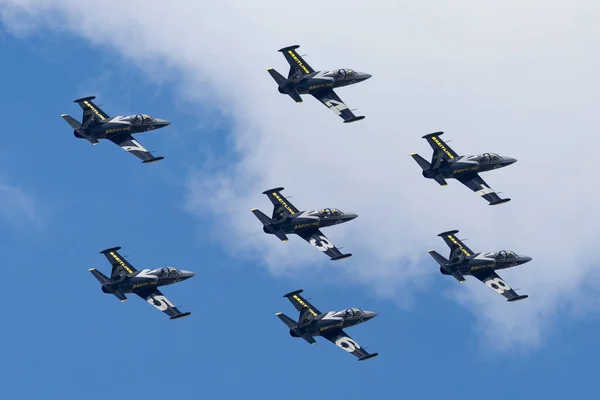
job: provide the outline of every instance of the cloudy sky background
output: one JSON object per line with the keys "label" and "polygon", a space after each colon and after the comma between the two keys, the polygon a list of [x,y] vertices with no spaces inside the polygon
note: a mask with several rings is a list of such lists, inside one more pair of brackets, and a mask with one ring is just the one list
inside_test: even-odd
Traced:
{"label": "cloudy sky background", "polygon": [[[82,1],[0,0],[4,40],[50,68],[70,68],[77,81],[52,96],[48,91],[64,82],[46,81],[46,87],[29,88],[29,92],[44,91],[54,109],[80,116],[71,99],[93,93],[109,114],[137,112],[147,101],[154,115],[174,120],[168,131],[138,138],[176,167],[168,170],[162,164],[143,169],[106,144],[89,150],[83,142],[68,139],[85,171],[93,153],[96,168],[106,162],[107,153],[134,178],[142,189],[162,190],[153,175],[170,188],[164,205],[181,211],[177,218],[187,220],[194,243],[246,267],[234,269],[237,280],[257,267],[293,286],[346,291],[392,306],[395,313],[413,313],[402,323],[419,324],[418,313],[429,307],[447,307],[462,317],[447,329],[469,339],[469,346],[500,353],[539,354],[549,349],[551,341],[594,319],[599,306],[595,251],[598,237],[596,195],[598,81],[599,6],[593,1],[495,1],[415,2],[378,1],[314,2],[294,3],[266,1],[240,2]],[[263,190],[282,185],[298,209],[333,207],[358,213],[359,218],[346,225],[325,231],[330,240],[355,256],[335,264],[296,237],[284,244],[264,234],[249,208],[271,211]],[[273,67],[285,75],[289,66],[276,49],[293,44],[301,45],[300,52],[315,69],[351,68],[371,73],[374,78],[355,86],[338,90],[338,96],[367,119],[347,125],[312,98],[299,105],[279,93],[265,68]],[[416,151],[428,159],[432,151],[421,136],[439,130],[458,153],[472,154],[491,151],[518,159],[511,167],[484,175],[489,185],[513,201],[494,208],[455,181],[444,188],[424,178],[409,154]],[[456,228],[474,251],[513,250],[534,259],[523,267],[501,272],[503,279],[530,299],[512,305],[472,278],[462,285],[442,275],[425,251],[431,248],[447,255],[447,249],[437,233]],[[15,232],[22,220],[61,224],[56,215],[68,208],[61,195],[40,185],[38,176],[19,184],[8,161],[3,162],[0,193],[6,208],[1,215]],[[46,136],[69,136],[68,128],[53,120],[60,132],[44,133],[42,139],[55,150],[57,143]],[[140,217],[140,224],[131,234],[160,226]],[[122,182],[122,195],[134,188]],[[143,240],[134,253],[143,254]],[[90,200],[82,194],[78,206]],[[387,327],[381,315],[378,329]],[[377,342],[377,352],[387,351]]]}

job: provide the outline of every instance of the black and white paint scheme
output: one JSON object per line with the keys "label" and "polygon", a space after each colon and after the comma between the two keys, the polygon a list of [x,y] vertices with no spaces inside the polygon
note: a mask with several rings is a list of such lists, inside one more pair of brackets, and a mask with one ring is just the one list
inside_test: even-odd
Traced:
{"label": "black and white paint scheme", "polygon": [[496,252],[480,253],[475,253],[469,248],[459,239],[455,236],[458,230],[444,232],[439,234],[450,248],[450,255],[448,260],[434,250],[429,250],[429,254],[437,261],[440,266],[440,272],[445,275],[451,275],[461,283],[465,281],[464,275],[472,275],[484,283],[493,290],[507,298],[509,302],[525,299],[529,295],[519,295],[501,278],[496,274],[496,270],[504,269],[524,264],[532,260],[532,257],[520,256],[512,251],[504,250]]}
{"label": "black and white paint scheme", "polygon": [[332,89],[342,87],[361,82],[371,77],[371,75],[366,73],[360,72],[347,68],[328,71],[315,71],[296,51],[299,45],[294,45],[277,50],[284,55],[290,66],[290,68],[287,79],[274,69],[269,68],[268,72],[278,84],[278,89],[280,93],[289,95],[292,99],[298,103],[302,103],[301,94],[311,94],[336,114],[340,116],[346,123],[357,121],[366,118],[363,116],[356,116],[337,95]]}
{"label": "black and white paint scheme", "polygon": [[359,361],[366,360],[377,356],[379,353],[369,353],[347,334],[343,329],[357,325],[368,321],[377,316],[376,312],[361,310],[357,308],[351,308],[336,312],[332,311],[326,313],[322,313],[317,309],[307,300],[300,295],[304,290],[300,289],[284,295],[294,306],[299,312],[298,322],[283,313],[277,313],[276,316],[287,326],[292,337],[300,337],[312,344],[316,344],[315,336],[322,336],[342,349],[352,354],[357,357]]}
{"label": "black and white paint scheme", "polygon": [[433,179],[442,186],[447,186],[446,178],[455,178],[488,201],[490,205],[495,205],[504,203],[510,201],[510,198],[500,198],[496,192],[478,175],[478,172],[484,172],[508,166],[516,162],[514,158],[500,156],[494,153],[485,153],[477,155],[466,155],[460,156],[453,150],[439,137],[444,132],[436,132],[423,136],[433,149],[433,154],[431,163],[427,162],[424,158],[415,153],[411,154],[413,158],[420,166],[423,170],[422,175],[427,178]]}
{"label": "black and white paint scheme", "polygon": [[357,214],[346,212],[346,213],[334,208],[329,208],[311,211],[300,211],[287,199],[281,193],[283,187],[271,189],[263,192],[267,196],[274,206],[272,218],[270,218],[259,210],[255,208],[251,210],[254,214],[263,224],[263,231],[269,234],[273,234],[278,237],[281,241],[285,242],[289,239],[286,234],[297,234],[320,251],[331,257],[331,260],[340,260],[351,256],[351,253],[343,254],[318,228],[331,226],[347,222],[357,217]]}
{"label": "black and white paint scheme", "polygon": [[112,294],[123,302],[127,300],[126,293],[133,293],[139,296],[158,309],[170,317],[170,319],[177,319],[190,315],[192,312],[182,312],[168,300],[157,287],[169,285],[183,281],[193,277],[195,273],[183,270],[179,270],[173,267],[164,267],[151,270],[150,269],[136,270],[123,256],[118,253],[120,246],[100,251],[101,254],[105,255],[112,266],[111,276],[109,278],[94,268],[89,270],[101,284],[103,293]]}
{"label": "black and white paint scheme", "polygon": [[162,160],[165,157],[156,157],[131,136],[134,134],[162,128],[171,125],[169,121],[152,117],[145,114],[138,114],[126,116],[119,116],[111,117],[107,114],[92,101],[96,96],[91,96],[78,99],[74,101],[83,109],[83,117],[81,123],[68,114],[61,114],[65,120],[74,130],[74,135],[78,138],[83,138],[95,145],[99,143],[99,139],[108,139],[130,153],[141,159],[143,163],[149,163]]}

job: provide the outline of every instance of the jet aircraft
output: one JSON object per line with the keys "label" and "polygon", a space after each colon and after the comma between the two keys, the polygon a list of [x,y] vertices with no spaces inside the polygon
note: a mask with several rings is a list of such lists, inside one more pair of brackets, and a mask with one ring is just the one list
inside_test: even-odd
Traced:
{"label": "jet aircraft", "polygon": [[141,159],[143,163],[149,163],[162,160],[165,157],[156,157],[133,138],[133,134],[144,132],[169,126],[170,122],[162,119],[154,118],[148,115],[142,114],[110,117],[92,101],[96,96],[91,96],[75,100],[83,110],[83,118],[81,123],[74,118],[67,114],[61,114],[65,120],[74,130],[74,135],[78,138],[82,138],[86,139],[94,145],[98,144],[100,139],[108,139],[130,153]]}
{"label": "jet aircraft", "polygon": [[300,94],[311,94],[336,114],[343,118],[345,123],[357,121],[366,118],[363,116],[355,116],[351,110],[346,106],[333,90],[333,88],[342,87],[361,82],[371,77],[370,74],[360,72],[350,69],[341,69],[329,71],[315,71],[295,50],[300,46],[294,45],[277,50],[284,55],[290,66],[290,68],[287,79],[275,70],[269,67],[268,72],[277,83],[279,92],[288,95],[299,104],[303,101]]}
{"label": "jet aircraft", "polygon": [[455,178],[488,201],[490,206],[504,203],[510,201],[510,198],[500,198],[479,175],[478,172],[484,172],[511,165],[517,160],[509,157],[502,157],[494,153],[485,153],[477,155],[466,155],[460,156],[453,150],[439,137],[444,132],[436,132],[423,136],[434,150],[431,163],[428,162],[419,155],[415,153],[411,154],[413,158],[420,166],[423,170],[422,175],[427,178],[433,179],[442,186],[447,186],[446,178]]}
{"label": "jet aircraft", "polygon": [[475,253],[469,248],[459,239],[455,235],[459,230],[454,230],[438,234],[450,248],[450,256],[449,260],[433,250],[428,251],[431,256],[437,261],[440,266],[440,272],[445,275],[451,275],[461,283],[465,281],[464,275],[472,275],[484,283],[493,290],[507,298],[509,302],[525,299],[529,295],[519,295],[502,279],[494,271],[504,269],[520,265],[531,261],[532,257],[520,256],[513,252],[504,250],[498,252],[480,253]]}
{"label": "jet aircraft", "polygon": [[262,192],[270,199],[274,207],[272,218],[270,218],[259,210],[255,208],[251,210],[254,214],[263,224],[263,231],[269,234],[273,234],[285,243],[288,239],[286,234],[297,234],[320,251],[325,253],[333,260],[340,260],[351,256],[351,253],[343,254],[333,244],[319,229],[321,227],[326,227],[346,222],[356,218],[358,214],[350,213],[345,213],[337,209],[326,209],[310,211],[300,211],[288,200],[280,193],[285,188],[279,187]]}
{"label": "jet aircraft", "polygon": [[284,295],[294,306],[300,312],[298,322],[283,313],[277,313],[276,315],[290,330],[291,337],[301,337],[309,343],[313,344],[317,343],[313,336],[321,336],[332,342],[342,349],[354,355],[361,361],[376,357],[378,353],[370,354],[344,332],[343,328],[351,327],[367,321],[377,316],[377,313],[353,308],[335,312],[322,313],[299,294],[304,291],[300,289]]}
{"label": "jet aircraft", "polygon": [[115,247],[101,251],[112,265],[111,277],[109,278],[93,267],[89,270],[102,285],[102,292],[112,294],[123,302],[127,300],[125,293],[132,293],[136,294],[158,309],[166,314],[172,319],[177,319],[190,315],[191,312],[182,313],[162,294],[158,287],[173,284],[193,277],[195,273],[170,267],[166,267],[149,270],[150,269],[137,270],[121,255],[118,252],[122,247]]}

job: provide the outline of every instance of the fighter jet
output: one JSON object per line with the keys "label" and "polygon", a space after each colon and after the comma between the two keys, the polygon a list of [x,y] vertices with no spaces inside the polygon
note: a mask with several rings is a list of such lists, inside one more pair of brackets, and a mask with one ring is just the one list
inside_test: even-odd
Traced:
{"label": "fighter jet", "polygon": [[288,95],[299,104],[303,101],[300,94],[311,94],[336,114],[343,118],[345,123],[357,121],[366,118],[363,116],[355,116],[351,110],[346,106],[333,90],[333,88],[342,87],[361,82],[371,77],[370,74],[360,72],[350,69],[341,69],[329,71],[315,71],[295,50],[300,46],[294,45],[277,50],[285,55],[284,56],[290,65],[290,68],[287,79],[275,70],[271,68],[267,70],[279,86],[278,89],[280,93]]}
{"label": "fighter jet", "polygon": [[172,319],[184,318],[192,313],[190,312],[181,313],[158,289],[159,286],[165,286],[189,279],[195,275],[195,273],[170,267],[166,267],[149,270],[150,269],[137,270],[122,256],[118,252],[122,247],[115,247],[99,252],[105,255],[112,266],[111,278],[109,278],[94,268],[89,270],[102,285],[102,292],[112,294],[123,302],[127,300],[125,293],[132,293],[136,294],[158,309],[166,314]]}
{"label": "fighter jet", "polygon": [[83,118],[81,123],[66,113],[61,115],[65,120],[74,130],[75,137],[86,139],[94,145],[99,144],[98,139],[108,139],[122,148],[141,159],[143,163],[149,163],[162,160],[165,157],[155,157],[136,140],[131,135],[165,127],[171,124],[169,121],[156,118],[143,114],[110,117],[92,101],[96,96],[91,96],[75,100],[83,110]]}
{"label": "fighter jet", "polygon": [[331,257],[331,260],[340,260],[351,256],[351,253],[346,254],[342,254],[324,234],[319,229],[319,227],[326,227],[346,222],[356,218],[358,214],[350,213],[345,213],[337,209],[326,209],[311,211],[300,211],[280,193],[285,188],[279,187],[262,192],[270,199],[274,207],[272,218],[270,218],[259,210],[255,208],[251,210],[254,214],[263,224],[263,231],[269,234],[273,234],[285,243],[288,239],[286,234],[297,234],[320,251]]}
{"label": "fighter jet", "polygon": [[461,283],[465,281],[464,275],[472,275],[484,283],[493,290],[507,298],[509,302],[525,299],[529,295],[519,295],[502,279],[494,271],[504,269],[520,265],[531,261],[532,257],[520,256],[513,252],[504,250],[498,252],[480,253],[475,253],[470,249],[459,239],[455,235],[459,230],[454,230],[439,234],[450,248],[450,259],[448,260],[434,250],[428,250],[429,254],[437,261],[440,266],[440,272],[445,275],[451,275]]}
{"label": "fighter jet", "polygon": [[354,355],[361,361],[376,357],[378,353],[370,354],[344,332],[343,328],[354,326],[367,321],[377,316],[377,313],[353,308],[335,312],[322,313],[299,294],[304,291],[300,289],[284,295],[294,306],[300,312],[298,322],[280,312],[275,315],[290,329],[290,335],[293,337],[301,337],[309,343],[313,344],[317,343],[313,336],[322,336],[344,350]]}
{"label": "fighter jet", "polygon": [[434,150],[431,163],[428,162],[419,155],[415,153],[411,154],[413,158],[420,166],[423,170],[422,175],[427,178],[433,179],[442,186],[447,186],[446,178],[455,178],[488,201],[490,205],[502,204],[511,200],[510,198],[500,198],[478,174],[478,172],[484,172],[511,165],[517,160],[509,157],[502,157],[494,153],[485,153],[477,155],[466,155],[460,156],[453,150],[439,137],[444,132],[436,132],[423,136]]}

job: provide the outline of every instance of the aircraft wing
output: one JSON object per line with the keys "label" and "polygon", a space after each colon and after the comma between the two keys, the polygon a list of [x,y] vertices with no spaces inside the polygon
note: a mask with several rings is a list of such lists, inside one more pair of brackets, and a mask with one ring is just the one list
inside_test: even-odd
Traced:
{"label": "aircraft wing", "polygon": [[191,312],[187,312],[183,313],[178,310],[157,288],[145,288],[134,292],[139,296],[158,309],[158,310],[163,312],[171,318],[169,319],[176,319],[181,318],[187,316],[191,314]]}
{"label": "aircraft wing", "polygon": [[303,291],[302,289],[285,294],[284,297],[286,297],[299,312],[302,312],[306,308],[310,314],[311,314],[315,317],[322,313],[307,300],[300,295]]}
{"label": "aircraft wing", "polygon": [[497,292],[507,298],[508,301],[516,301],[524,299],[528,297],[528,295],[519,295],[502,279],[492,270],[478,270],[471,274],[484,283],[489,287]]}
{"label": "aircraft wing", "polygon": [[104,255],[110,263],[112,267],[111,278],[115,278],[121,275],[131,274],[137,271],[123,256],[118,253],[121,247],[114,247],[99,252]]}
{"label": "aircraft wing", "polygon": [[129,134],[119,134],[114,136],[108,137],[108,139],[130,153],[141,159],[143,163],[149,163],[162,160],[165,157],[154,157],[150,151],[145,148],[136,140]]}
{"label": "aircraft wing", "polygon": [[320,251],[330,256],[331,260],[337,260],[349,257],[353,254],[345,254],[341,253],[329,239],[318,229],[307,229],[296,233]]}
{"label": "aircraft wing", "polygon": [[348,108],[332,89],[324,89],[311,94],[316,98],[325,105],[332,111],[337,115],[344,119],[344,123],[354,122],[360,120],[364,119],[364,116],[355,116],[353,112]]}
{"label": "aircraft wing", "polygon": [[299,45],[295,45],[287,47],[277,50],[283,54],[290,66],[290,70],[288,75],[288,79],[299,77],[315,72],[313,68],[296,52],[296,49],[300,47]]}
{"label": "aircraft wing", "polygon": [[321,335],[342,349],[352,354],[357,357],[360,361],[375,357],[379,354],[377,353],[371,354],[364,350],[361,346],[342,330],[331,331]]}
{"label": "aircraft wing", "polygon": [[479,175],[475,173],[457,177],[458,180],[473,191],[481,196],[488,201],[490,205],[495,205],[503,203],[510,201],[510,198],[500,198]]}

